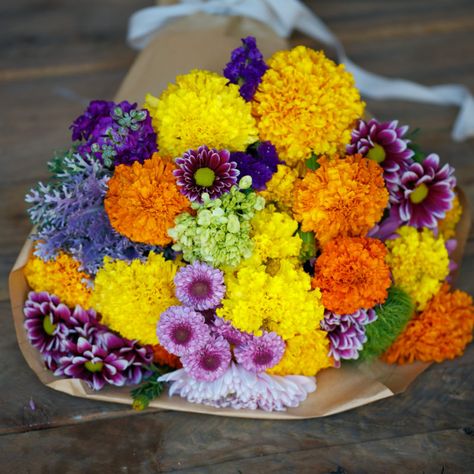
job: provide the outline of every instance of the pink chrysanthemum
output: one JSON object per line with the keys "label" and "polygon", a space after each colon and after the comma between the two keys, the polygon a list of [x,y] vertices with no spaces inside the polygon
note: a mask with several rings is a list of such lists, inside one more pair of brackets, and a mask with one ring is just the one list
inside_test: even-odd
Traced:
{"label": "pink chrysanthemum", "polygon": [[162,313],[157,326],[157,334],[160,344],[169,352],[175,355],[180,356],[196,352],[206,344],[210,337],[210,331],[203,316],[190,308],[183,306],[172,306]]}
{"label": "pink chrysanthemum", "polygon": [[210,338],[206,344],[194,352],[187,353],[182,359],[183,367],[190,376],[196,380],[211,382],[222,376],[228,368],[231,361],[231,353],[229,343],[222,337]]}
{"label": "pink chrysanthemum", "polygon": [[176,288],[176,297],[185,305],[197,310],[205,310],[217,308],[225,294],[224,276],[222,271],[214,268],[207,264],[199,262],[195,262],[180,269],[175,276],[174,281]]}
{"label": "pink chrysanthemum", "polygon": [[363,120],[359,121],[357,126],[352,132],[351,142],[347,147],[347,153],[351,155],[356,154],[360,154],[374,160],[381,165],[384,170],[384,177],[386,184],[391,196],[398,188],[400,184],[400,175],[412,162],[412,157],[415,153],[408,146],[409,140],[404,138],[409,126],[398,126],[398,121],[384,122],[381,123],[374,119],[367,122]]}
{"label": "pink chrysanthemum", "polygon": [[224,319],[219,317],[215,317],[211,326],[211,333],[220,336],[224,337],[231,345],[235,346],[239,346],[249,341],[253,337],[251,334],[241,331],[233,326],[230,322]]}
{"label": "pink chrysanthemum", "polygon": [[282,338],[273,332],[265,333],[259,337],[252,337],[245,343],[236,347],[234,350],[235,357],[238,363],[242,364],[244,368],[252,372],[262,372],[278,364],[283,356],[286,346]]}
{"label": "pink chrysanthemum", "polygon": [[177,158],[175,162],[178,167],[173,173],[177,180],[177,184],[181,192],[192,201],[202,202],[201,197],[203,193],[209,194],[210,198],[214,199],[229,191],[233,185],[237,184],[237,178],[239,174],[236,163],[230,160],[230,153],[226,150],[222,150],[210,149],[206,146],[202,146],[197,150],[190,150],[184,153],[182,157]]}

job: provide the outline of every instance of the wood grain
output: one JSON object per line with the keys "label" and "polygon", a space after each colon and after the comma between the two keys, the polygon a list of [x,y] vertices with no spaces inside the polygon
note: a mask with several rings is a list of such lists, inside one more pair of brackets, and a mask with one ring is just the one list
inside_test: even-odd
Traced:
{"label": "wood grain", "polygon": [[[127,18],[135,9],[152,4],[148,1],[109,0],[72,2],[64,0],[4,0],[0,5],[0,172],[0,385],[0,472],[33,473],[122,473],[184,472],[247,473],[259,472],[346,473],[474,473],[474,383],[472,375],[474,346],[470,347],[462,358],[431,367],[403,394],[349,412],[322,419],[293,422],[256,421],[167,412],[133,413],[128,407],[73,398],[44,388],[25,364],[16,344],[8,302],[6,276],[29,230],[22,196],[38,179],[46,179],[45,161],[69,142],[68,125],[91,98],[112,98],[135,55],[124,44]],[[306,1],[344,42],[350,58],[362,66],[377,73],[416,80],[428,84],[459,82],[474,90],[474,3],[470,0],[399,0],[391,3],[372,0]],[[435,152],[457,168],[458,181],[474,204],[474,140],[454,144],[449,133],[457,110],[406,102],[368,101],[368,107],[380,120],[394,119],[423,129],[419,142],[426,151]],[[471,232],[458,285],[474,294],[474,236]],[[315,44],[296,34],[293,43]]]}

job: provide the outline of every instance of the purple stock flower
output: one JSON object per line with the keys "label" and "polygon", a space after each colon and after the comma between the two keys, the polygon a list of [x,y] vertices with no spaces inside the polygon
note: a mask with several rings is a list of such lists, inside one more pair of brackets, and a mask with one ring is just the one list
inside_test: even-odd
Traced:
{"label": "purple stock flower", "polygon": [[230,160],[230,153],[226,150],[222,150],[210,149],[206,146],[202,146],[197,150],[190,150],[184,153],[182,157],[176,159],[175,162],[178,168],[172,172],[177,179],[177,184],[181,192],[192,201],[202,202],[201,197],[203,193],[208,193],[211,199],[217,198],[232,188],[237,183],[237,179],[239,172],[236,168],[236,163]]}
{"label": "purple stock flower", "polygon": [[204,316],[190,308],[185,306],[171,306],[161,314],[157,327],[157,336],[161,345],[169,352],[175,355],[180,356],[194,352],[200,349],[210,339],[210,331],[205,322]]}
{"label": "purple stock flower", "polygon": [[65,376],[84,380],[95,390],[99,390],[103,388],[106,383],[117,386],[123,386],[128,381],[125,372],[131,363],[125,357],[114,351],[110,352],[106,349],[97,345],[93,345],[84,338],[80,337],[75,345],[70,344],[70,354],[60,357],[58,367],[55,372],[55,375]]}
{"label": "purple stock flower", "polygon": [[413,162],[412,158],[415,153],[408,146],[409,140],[404,138],[409,126],[398,126],[398,121],[385,122],[381,123],[372,118],[369,122],[362,120],[359,121],[357,127],[352,132],[351,144],[347,146],[347,153],[352,155],[358,153],[375,161],[381,165],[384,170],[384,177],[386,184],[391,196],[398,188],[400,184],[400,174]]}
{"label": "purple stock flower", "polygon": [[240,94],[247,102],[252,100],[265,72],[268,68],[259,49],[256,44],[256,39],[251,36],[242,39],[242,46],[233,50],[231,54],[231,60],[226,66],[222,74],[232,83],[240,85]]}
{"label": "purple stock flower", "polygon": [[241,331],[236,328],[228,321],[224,319],[219,317],[215,317],[213,323],[210,327],[211,333],[216,336],[221,336],[228,341],[231,345],[236,347],[246,343],[253,337],[251,334]]}
{"label": "purple stock flower", "polygon": [[222,337],[212,337],[207,343],[196,350],[188,353],[181,359],[184,369],[190,376],[196,380],[206,381],[210,382],[216,380],[224,374],[229,366],[232,357],[229,343]]}
{"label": "purple stock flower", "polygon": [[48,366],[52,366],[56,355],[65,351],[65,346],[64,342],[69,332],[67,323],[70,312],[69,308],[60,302],[59,298],[46,292],[29,292],[27,301],[24,306],[24,313],[25,317],[24,326],[27,332],[28,339],[33,346],[38,349],[45,358]]}
{"label": "purple stock flower", "polygon": [[275,147],[268,141],[266,142],[260,142],[256,148],[252,147],[245,152],[232,152],[229,158],[236,163],[241,177],[248,175],[252,177],[252,187],[258,191],[266,190],[266,184],[277,170],[277,165],[281,162],[278,157]]}
{"label": "purple stock flower", "polygon": [[72,132],[72,139],[82,141],[77,149],[80,154],[92,154],[106,166],[123,164],[130,165],[137,160],[141,163],[150,157],[157,150],[156,135],[152,127],[151,118],[147,110],[137,109],[137,105],[124,101],[117,104],[106,101],[96,100],[91,102],[83,114],[76,119],[71,126]]}
{"label": "purple stock flower", "polygon": [[321,323],[321,328],[325,331],[327,331],[330,342],[330,350],[329,355],[333,357],[335,361],[335,366],[339,368],[341,359],[357,359],[360,351],[367,339],[365,332],[365,326],[375,321],[377,317],[376,312],[372,309],[367,310],[361,309],[350,315],[338,315],[325,310],[325,316]]}
{"label": "purple stock flower", "polygon": [[249,338],[244,344],[235,347],[234,351],[234,355],[238,363],[243,365],[244,368],[254,373],[262,372],[278,364],[284,354],[286,346],[282,338],[273,332],[265,333],[262,336]]}
{"label": "purple stock flower", "polygon": [[448,163],[441,167],[439,156],[435,154],[429,154],[422,163],[414,163],[402,174],[400,187],[396,194],[396,202],[395,207],[401,222],[419,228],[425,227],[433,229],[437,227],[438,220],[444,218],[447,211],[451,208],[454,197],[454,189],[456,182],[454,175],[454,169]]}
{"label": "purple stock flower", "polygon": [[222,271],[214,268],[206,263],[195,262],[179,269],[174,279],[176,290],[176,296],[183,304],[197,310],[205,310],[217,308],[225,294],[224,276]]}

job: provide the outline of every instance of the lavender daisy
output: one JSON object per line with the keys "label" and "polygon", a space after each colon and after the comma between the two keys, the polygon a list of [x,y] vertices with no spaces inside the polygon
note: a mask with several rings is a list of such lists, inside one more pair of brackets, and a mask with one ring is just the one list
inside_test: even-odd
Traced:
{"label": "lavender daisy", "polygon": [[284,354],[286,346],[282,338],[273,332],[265,333],[259,337],[252,337],[245,343],[234,348],[234,355],[238,363],[243,365],[244,368],[254,373],[262,372],[278,364]]}
{"label": "lavender daisy", "polygon": [[231,60],[226,66],[222,74],[232,83],[240,85],[240,95],[247,101],[251,101],[261,81],[264,74],[268,68],[259,49],[256,44],[256,39],[250,35],[242,40],[242,46],[232,51],[231,56]]}
{"label": "lavender daisy", "polygon": [[55,372],[55,375],[64,376],[81,379],[85,381],[95,390],[99,390],[103,388],[106,383],[117,386],[123,386],[128,381],[124,371],[129,367],[130,362],[115,352],[110,352],[105,348],[94,345],[81,336],[73,349],[73,344],[69,344],[71,352],[67,355],[59,358],[59,365]]}
{"label": "lavender daisy", "polygon": [[408,146],[409,140],[405,138],[409,126],[398,126],[398,121],[384,122],[381,123],[372,118],[369,122],[362,120],[358,122],[357,128],[352,131],[351,143],[347,147],[347,153],[352,155],[358,153],[375,161],[381,165],[384,170],[384,177],[388,189],[391,195],[397,190],[400,184],[400,174],[413,162],[412,158],[415,153]]}
{"label": "lavender daisy", "polygon": [[456,180],[454,176],[454,169],[448,163],[441,167],[439,156],[435,154],[429,154],[422,163],[413,163],[401,176],[401,184],[396,196],[396,207],[400,220],[409,225],[419,228],[425,227],[433,229],[437,227],[438,220],[443,219],[453,203]]}
{"label": "lavender daisy", "polygon": [[208,264],[195,261],[194,263],[181,268],[177,273],[174,279],[176,290],[176,297],[185,305],[197,310],[205,310],[217,308],[225,294],[224,276],[222,271],[214,268]]}
{"label": "lavender daisy", "polygon": [[157,326],[157,334],[160,344],[169,352],[177,356],[181,356],[198,351],[202,347],[206,344],[210,337],[210,331],[202,315],[188,307],[182,306],[172,306],[162,313]]}
{"label": "lavender daisy", "polygon": [[252,146],[245,152],[232,152],[229,158],[237,164],[237,168],[240,172],[240,176],[252,176],[252,187],[256,190],[261,191],[266,189],[266,183],[272,178],[273,174],[277,172],[277,166],[280,162],[276,149],[269,141],[265,142],[260,142],[256,147]]}
{"label": "lavender daisy", "polygon": [[365,326],[375,321],[377,317],[373,309],[367,310],[361,309],[350,315],[339,315],[326,311],[324,319],[321,322],[321,328],[328,332],[328,336],[330,340],[330,350],[329,355],[333,357],[335,361],[335,366],[339,368],[341,359],[358,359],[359,353],[367,339],[365,332]]}
{"label": "lavender daisy", "polygon": [[196,380],[211,382],[222,376],[226,371],[229,366],[232,357],[229,343],[222,337],[212,337],[206,344],[194,352],[188,352],[182,359],[183,368],[190,376]]}
{"label": "lavender daisy", "polygon": [[173,173],[176,178],[180,191],[192,201],[202,202],[201,195],[206,192],[213,199],[217,198],[229,190],[237,183],[237,179],[239,172],[236,168],[236,163],[230,160],[230,153],[226,150],[222,150],[210,149],[206,146],[202,146],[197,150],[190,150],[181,157],[176,159],[175,162],[178,167]]}
{"label": "lavender daisy", "polygon": [[24,313],[25,317],[24,326],[27,332],[27,337],[31,344],[52,361],[51,356],[57,354],[64,352],[65,348],[64,344],[64,340],[69,331],[67,324],[68,319],[70,315],[70,311],[68,307],[60,302],[59,298],[46,292],[30,292],[24,306]]}

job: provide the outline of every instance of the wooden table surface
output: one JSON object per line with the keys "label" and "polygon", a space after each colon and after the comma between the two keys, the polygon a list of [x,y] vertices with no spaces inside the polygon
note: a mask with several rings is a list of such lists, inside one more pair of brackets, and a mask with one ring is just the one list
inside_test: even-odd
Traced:
{"label": "wooden table surface", "polygon": [[[403,394],[345,413],[321,419],[289,422],[258,421],[169,412],[147,411],[137,414],[126,406],[77,399],[43,387],[26,365],[16,344],[8,298],[7,275],[29,230],[23,196],[36,181],[47,177],[45,164],[55,150],[67,147],[69,136],[67,126],[92,98],[112,98],[135,56],[124,43],[127,19],[135,9],[150,5],[152,1],[102,0],[2,0],[0,7],[0,209],[0,274],[0,473],[120,473],[185,472],[245,473],[264,472],[358,473],[474,473],[474,380],[472,375],[474,345],[460,359],[432,366]],[[474,2],[470,0],[402,0],[386,2],[375,0],[313,0],[307,2],[341,38],[354,61],[371,71],[415,80],[425,84],[462,83],[474,90]],[[474,140],[454,144],[449,133],[457,110],[410,103],[368,101],[369,110],[381,119],[394,119],[422,128],[421,144],[427,151],[435,151],[457,168],[457,178],[474,204]],[[474,240],[471,233],[458,285],[474,294]]]}

